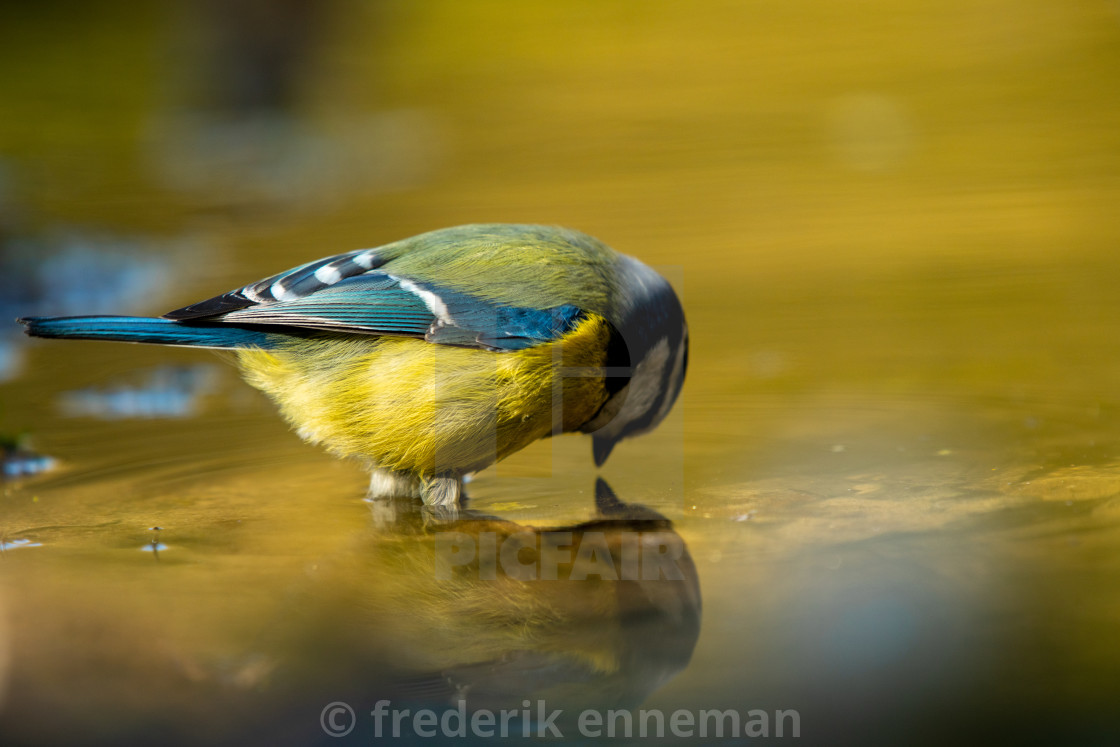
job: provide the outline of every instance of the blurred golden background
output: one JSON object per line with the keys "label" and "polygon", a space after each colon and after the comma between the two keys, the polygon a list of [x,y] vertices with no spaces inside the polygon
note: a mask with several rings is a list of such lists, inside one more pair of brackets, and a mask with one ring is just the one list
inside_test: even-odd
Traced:
{"label": "blurred golden background", "polygon": [[[690,665],[650,697],[649,707],[797,707],[815,743],[940,742],[1009,732],[1042,742],[1109,742],[1118,736],[1120,588],[1120,296],[1120,3],[1110,0],[692,2],[394,2],[250,0],[136,4],[53,1],[6,6],[0,40],[0,313],[160,313],[311,259],[464,222],[535,222],[573,226],[660,269],[681,290],[693,346],[682,403],[659,432],[621,446],[603,470],[623,499],[654,507],[673,521],[694,557],[704,598],[703,627]],[[95,344],[28,345],[14,324],[0,336],[0,431],[12,438],[6,472],[39,472],[31,452],[55,459],[55,470],[5,482],[0,517],[0,608],[7,608],[7,730],[24,742],[46,741],[42,714],[79,713],[67,684],[112,675],[103,734],[131,739],[154,708],[169,744],[192,739],[161,698],[188,661],[243,657],[292,577],[351,546],[367,521],[360,471],[300,444],[262,400],[204,352]],[[479,477],[471,487],[477,509],[535,525],[581,520],[593,514],[589,444],[573,438],[538,444]],[[90,654],[138,635],[159,639],[135,660]],[[164,526],[160,567],[140,552],[151,525]],[[59,622],[94,610],[96,622],[75,631]],[[382,595],[369,619],[400,614]],[[169,674],[153,686],[145,667]],[[141,705],[116,694],[144,691]]]}

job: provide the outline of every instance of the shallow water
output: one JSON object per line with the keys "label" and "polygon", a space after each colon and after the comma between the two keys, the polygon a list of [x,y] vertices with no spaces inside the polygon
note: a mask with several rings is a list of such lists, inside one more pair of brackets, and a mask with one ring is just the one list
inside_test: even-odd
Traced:
{"label": "shallow water", "polygon": [[[202,351],[0,337],[0,432],[30,435],[4,458],[40,474],[4,481],[0,514],[0,735],[5,743],[333,743],[331,702],[354,709],[353,741],[373,739],[376,701],[414,710],[466,698],[472,708],[624,709],[798,712],[801,740],[814,744],[939,743],[1013,736],[1023,743],[1113,743],[1120,735],[1115,705],[1120,697],[1120,347],[1116,342],[1120,175],[1119,10],[1111,3],[950,2],[922,12],[884,0],[838,10],[831,3],[648,5],[452,3],[321,6],[318,18],[282,18],[293,38],[256,41],[236,20],[172,6],[49,4],[23,10],[0,31],[3,269],[57,279],[2,285],[6,313],[96,310],[157,314],[325,254],[366,247],[444,225],[492,220],[570,224],[660,268],[681,291],[693,343],[683,400],[657,433],[622,444],[597,475],[586,438],[540,441],[470,483],[470,515],[429,521],[406,505],[366,503],[362,471],[301,443],[224,358]],[[606,553],[619,570],[632,540],[672,549],[677,577],[541,581],[484,573],[485,542],[516,536],[544,543],[553,531]],[[293,74],[240,91],[210,65],[256,70],[254,47],[278,44]],[[438,578],[447,537],[472,545],[477,562]],[[108,280],[81,268],[129,266]],[[578,724],[560,720],[565,739],[577,742]]]}

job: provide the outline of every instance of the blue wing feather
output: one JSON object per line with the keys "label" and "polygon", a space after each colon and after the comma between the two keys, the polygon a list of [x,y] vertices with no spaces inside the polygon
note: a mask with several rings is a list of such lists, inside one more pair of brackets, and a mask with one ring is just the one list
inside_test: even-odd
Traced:
{"label": "blue wing feather", "polygon": [[[203,320],[248,325],[268,325],[378,335],[422,337],[433,343],[484,348],[494,350],[518,350],[555,339],[573,328],[580,317],[580,310],[572,305],[543,310],[500,305],[446,288],[378,271],[371,271],[343,278],[330,285],[316,279],[315,271],[326,263],[309,263],[281,277],[283,300],[263,301],[228,310],[230,293],[188,308],[198,308],[224,298],[214,306],[223,310]],[[305,295],[296,295],[299,287],[314,287]],[[262,292],[263,281],[256,286],[258,294]]]}
{"label": "blue wing feather", "polygon": [[[378,247],[325,257],[166,314],[162,320],[124,320],[98,317],[60,321],[39,319],[28,325],[31,334],[231,347],[279,344],[287,336],[301,336],[317,332],[417,337],[436,344],[476,347],[495,351],[518,350],[554,340],[572,330],[585,313],[578,306],[563,303],[565,295],[541,291],[535,275],[551,268],[552,275],[583,269],[582,282],[574,282],[575,296],[597,313],[606,313],[600,298],[579,290],[598,287],[609,250],[580,234],[536,226],[479,225],[446,229]],[[476,259],[491,257],[498,251],[516,253],[510,275],[494,278],[494,288],[486,287]],[[423,281],[425,263],[446,264],[439,284]],[[523,255],[535,247],[546,247],[527,260]],[[514,305],[518,299],[525,299],[525,306]]]}
{"label": "blue wing feather", "polygon": [[319,329],[364,332],[371,334],[423,336],[436,319],[422,299],[400,287],[399,280],[383,273],[370,273],[345,279],[307,295],[290,300],[256,304],[249,307],[228,312],[221,317],[222,321],[250,324],[279,324]]}
{"label": "blue wing feather", "polygon": [[103,340],[213,348],[254,348],[270,349],[283,340],[285,336],[271,333],[265,328],[247,328],[234,325],[182,322],[166,319],[114,316],[77,316],[73,317],[30,317],[16,320],[23,325],[27,334],[34,337]]}

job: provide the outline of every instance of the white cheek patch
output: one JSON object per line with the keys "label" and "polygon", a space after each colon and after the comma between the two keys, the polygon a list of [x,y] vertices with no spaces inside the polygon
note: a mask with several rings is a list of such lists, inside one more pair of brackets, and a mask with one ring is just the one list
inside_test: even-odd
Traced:
{"label": "white cheek patch", "polygon": [[668,414],[675,402],[675,397],[672,395],[679,389],[684,373],[684,357],[687,347],[687,338],[684,338],[678,346],[674,360],[674,368],[667,386],[665,398],[654,422],[659,422],[665,418]]}
{"label": "white cheek patch", "polygon": [[625,400],[617,416],[608,427],[611,431],[618,433],[627,425],[643,417],[652,407],[659,396],[665,368],[669,360],[670,352],[667,338],[662,338],[654,345],[646,356],[636,367],[627,388]]}

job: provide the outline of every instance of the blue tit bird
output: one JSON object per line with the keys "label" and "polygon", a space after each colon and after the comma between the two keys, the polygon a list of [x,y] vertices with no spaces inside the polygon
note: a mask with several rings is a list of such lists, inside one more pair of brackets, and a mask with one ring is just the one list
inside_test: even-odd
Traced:
{"label": "blue tit bird", "polygon": [[601,466],[619,440],[651,430],[668,414],[682,387],[687,364],[688,332],[680,302],[668,282],[651,268],[580,232],[557,227],[493,224],[441,229],[379,247],[330,256],[154,318],[111,316],[41,317],[20,319],[30,336],[121,341],[235,350],[244,378],[271,397],[300,436],[341,456],[357,458],[371,471],[370,496],[414,496],[431,505],[456,505],[464,476],[484,468],[535,441],[564,431],[591,434],[595,465]]}

